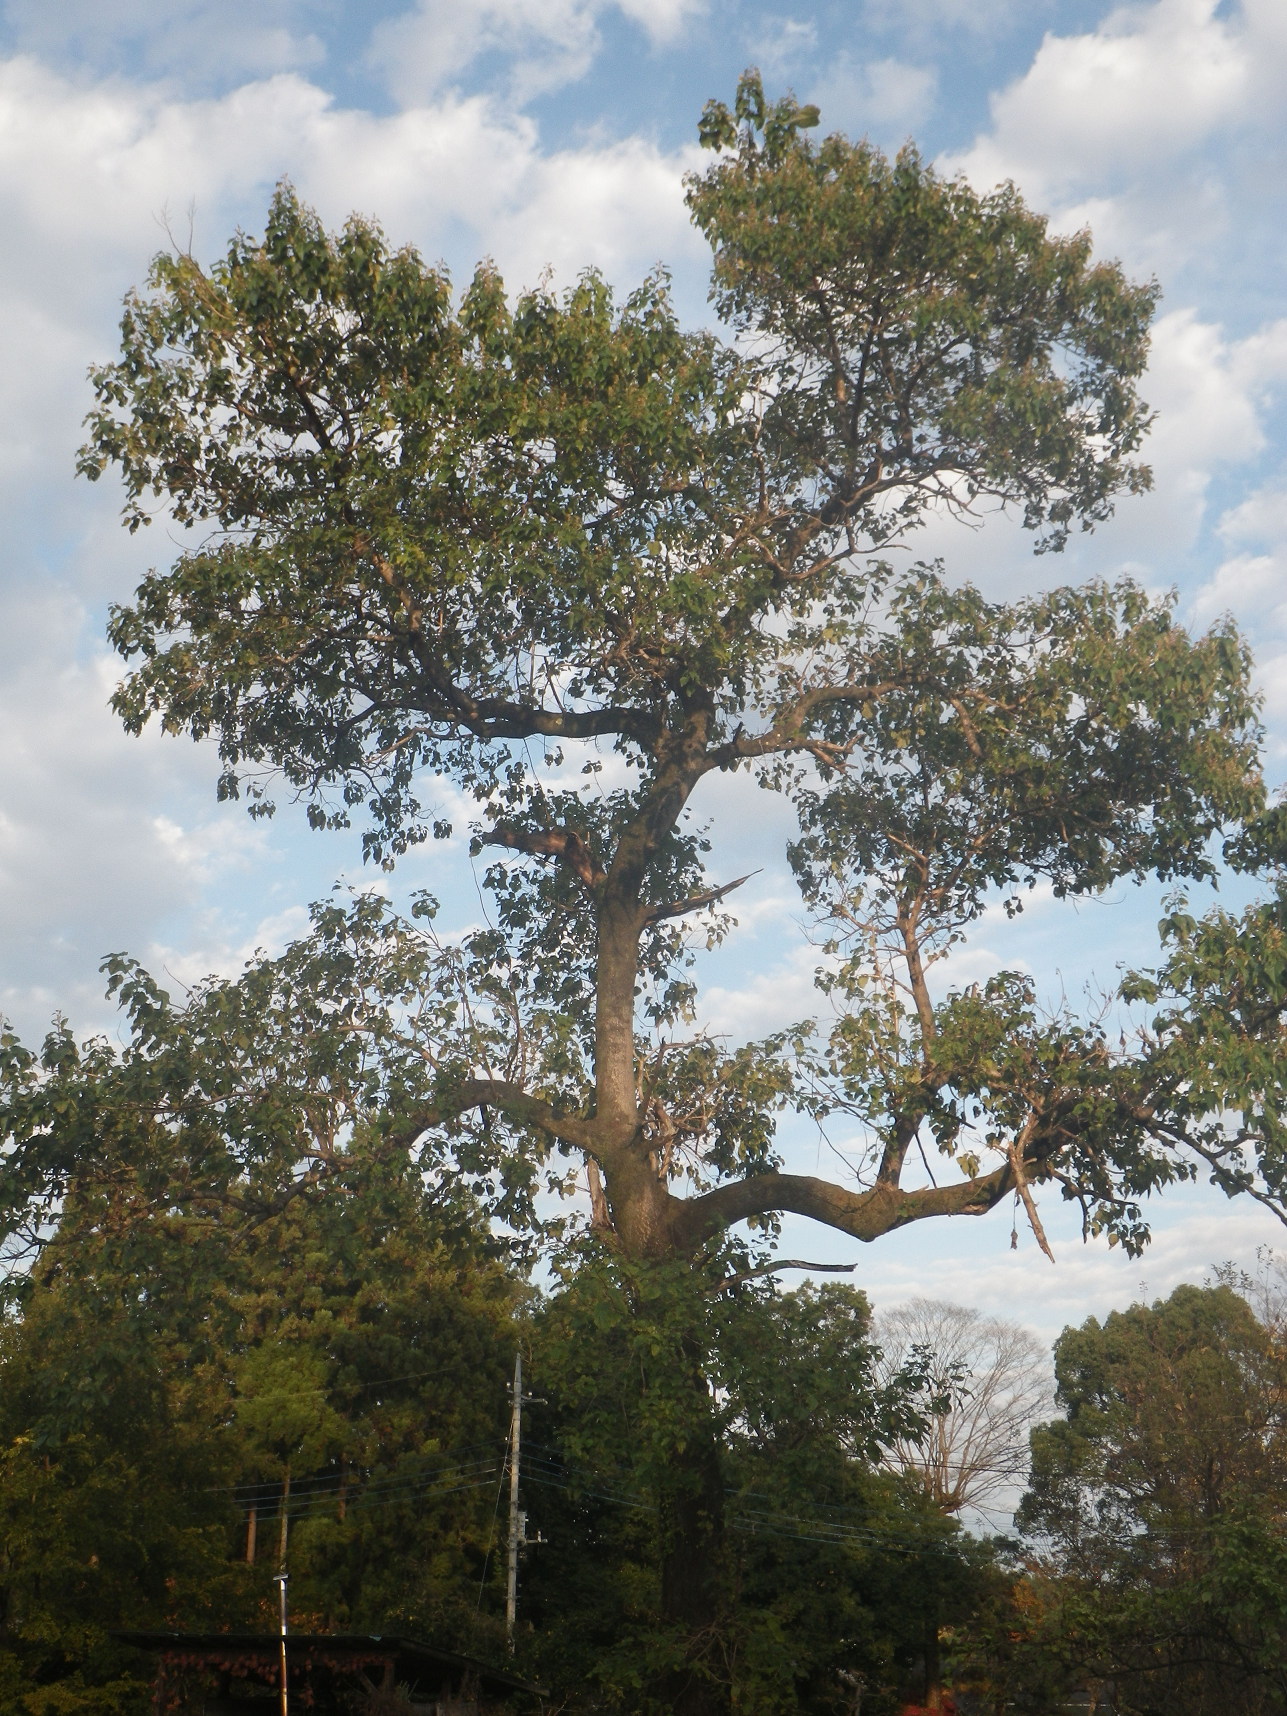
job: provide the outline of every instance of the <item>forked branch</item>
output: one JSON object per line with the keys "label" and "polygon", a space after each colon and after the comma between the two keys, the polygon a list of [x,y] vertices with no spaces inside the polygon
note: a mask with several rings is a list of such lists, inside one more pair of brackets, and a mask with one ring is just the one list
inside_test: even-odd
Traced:
{"label": "forked branch", "polygon": [[553,1138],[587,1151],[595,1149],[591,1124],[580,1117],[562,1113],[509,1080],[469,1079],[460,1082],[434,1104],[415,1109],[405,1115],[396,1130],[400,1139],[409,1143],[431,1128],[450,1124],[474,1109],[495,1110],[512,1123],[534,1127]]}

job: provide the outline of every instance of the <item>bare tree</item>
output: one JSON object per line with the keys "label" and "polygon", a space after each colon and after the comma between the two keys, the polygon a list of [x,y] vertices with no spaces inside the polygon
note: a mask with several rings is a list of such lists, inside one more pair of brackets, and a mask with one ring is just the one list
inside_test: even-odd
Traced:
{"label": "bare tree", "polygon": [[917,1298],[878,1317],[875,1330],[884,1368],[891,1377],[917,1348],[928,1354],[931,1376],[939,1394],[951,1405],[934,1418],[922,1443],[897,1440],[885,1456],[890,1469],[918,1479],[944,1513],[957,1514],[967,1507],[986,1515],[997,1508],[1004,1495],[1028,1476],[1027,1429],[1051,1409],[1052,1384],[1050,1359],[1045,1345],[1024,1326],[946,1302]]}

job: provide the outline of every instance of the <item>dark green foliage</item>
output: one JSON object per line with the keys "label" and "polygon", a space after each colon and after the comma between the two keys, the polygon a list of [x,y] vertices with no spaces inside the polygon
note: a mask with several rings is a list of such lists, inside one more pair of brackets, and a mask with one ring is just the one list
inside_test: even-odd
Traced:
{"label": "dark green foliage", "polygon": [[[106,1637],[111,1627],[262,1628],[272,1625],[286,1477],[292,1606],[298,1627],[406,1630],[457,1647],[470,1640],[495,1651],[495,1635],[473,1621],[489,1538],[506,1421],[504,1387],[522,1288],[482,1243],[463,1241],[452,1209],[440,1210],[415,1178],[366,1163],[330,1185],[325,1201],[292,1200],[279,1214],[159,1215],[134,1196],[68,1198],[58,1230],[0,1326],[0,1709],[8,1716],[146,1709],[145,1665]],[[256,1560],[246,1564],[250,1507],[256,1507]]]}
{"label": "dark green foliage", "polygon": [[1032,1433],[1032,1480],[1019,1515],[1022,1526],[1043,1540],[1063,1581],[1045,1631],[1074,1670],[1118,1682],[1121,1709],[1143,1713],[1266,1712],[1287,1708],[1287,1585],[1287,1524],[1283,1503],[1287,1478],[1287,1358],[1279,1333],[1258,1320],[1244,1298],[1224,1284],[1213,1288],[1180,1287],[1168,1299],[1066,1330],[1056,1346],[1057,1397],[1067,1416]]}
{"label": "dark green foliage", "polygon": [[[890,1711],[915,1675],[930,1624],[969,1617],[988,1596],[992,1557],[871,1464],[880,1442],[924,1423],[933,1402],[915,1365],[882,1388],[874,1372],[866,1297],[844,1286],[779,1294],[755,1279],[723,1286],[733,1261],[695,1273],[686,1266],[630,1266],[603,1254],[581,1259],[565,1290],[550,1300],[534,1328],[532,1366],[544,1404],[533,1409],[527,1506],[545,1541],[526,1557],[522,1611],[525,1649],[535,1671],[581,1704],[636,1707],[658,1683],[680,1694],[695,1681],[733,1708],[750,1712],[843,1711],[853,1706],[855,1675],[866,1685],[864,1711]],[[711,1619],[698,1636],[668,1616],[663,1599],[667,1526],[694,1505],[709,1543],[703,1573],[712,1586]]]}
{"label": "dark green foliage", "polygon": [[[0,1708],[9,1716],[43,1716],[84,1710],[88,1716],[146,1709],[149,1692],[134,1655],[109,1641],[108,1628],[131,1624],[167,1625],[180,1613],[197,1625],[245,1614],[245,1584],[227,1558],[236,1516],[230,1485],[237,1472],[234,1451],[219,1431],[225,1410],[218,1374],[182,1329],[184,1304],[201,1277],[190,1248],[123,1242],[108,1224],[98,1231],[72,1213],[24,1291],[24,1315],[0,1322]],[[140,1285],[155,1280],[159,1305]]]}

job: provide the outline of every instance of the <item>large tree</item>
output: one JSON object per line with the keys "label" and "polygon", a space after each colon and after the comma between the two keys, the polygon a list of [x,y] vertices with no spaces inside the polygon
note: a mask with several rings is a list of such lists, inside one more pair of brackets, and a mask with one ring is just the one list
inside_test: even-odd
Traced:
{"label": "large tree", "polygon": [[[166,253],[125,309],[122,358],[98,370],[85,473],[121,472],[131,530],[159,513],[192,530],[192,542],[112,614],[111,638],[131,666],[114,702],[123,722],[217,739],[221,792],[270,813],[275,775],[322,826],[366,811],[368,854],[386,862],[445,825],[430,802],[442,777],[472,795],[474,852],[489,854],[496,927],[461,949],[431,948],[435,989],[397,1024],[419,1040],[416,1076],[389,1085],[388,1137],[439,1148],[514,1205],[546,1160],[585,1160],[600,1235],[634,1261],[706,1256],[728,1230],[796,1211],[865,1241],[927,1216],[982,1213],[1017,1191],[1041,1234],[1031,1185],[1052,1179],[1081,1204],[1088,1229],[1143,1243],[1142,1196],[1207,1160],[1224,1183],[1275,1200],[1281,1187],[1273,1060],[1282,984],[1225,1025],[1267,1049],[1260,1061],[1227,1057],[1239,1100],[1214,1075],[1193,1098],[1191,989],[1179,980],[1158,1030],[1118,1053],[1100,1024],[1044,1014],[1021,976],[943,995],[928,974],[985,906],[1046,878],[1061,898],[1130,878],[1208,876],[1219,829],[1255,820],[1263,806],[1249,656],[1229,625],[1193,639],[1135,585],[1058,588],[1007,606],[921,566],[896,574],[878,557],[928,515],[1016,507],[1044,549],[1100,522],[1149,475],[1134,459],[1149,417],[1137,394],[1156,292],[1093,258],[1089,234],[1057,238],[1008,185],[990,194],[837,135],[812,143],[813,110],[766,99],[749,73],[732,111],[711,103],[701,130],[714,164],[688,183],[689,208],[714,249],[713,300],[725,334],[682,330],[659,273],[618,306],[601,278],[509,297],[489,266],[455,299],[448,279],[357,217],[334,237],[283,187],[260,239],[238,235],[217,266]],[[836,1029],[727,1048],[693,1028],[686,920],[722,935],[731,879],[708,877],[692,797],[714,772],[747,772],[795,801],[802,832],[791,856],[826,943]],[[847,1110],[869,1149],[852,1181],[786,1173],[774,1147],[774,1112],[790,1102]],[[681,1566],[716,1491],[698,1477],[673,1529],[675,1609],[700,1610],[701,1569]],[[946,1159],[931,1184],[915,1184],[928,1149]]]}

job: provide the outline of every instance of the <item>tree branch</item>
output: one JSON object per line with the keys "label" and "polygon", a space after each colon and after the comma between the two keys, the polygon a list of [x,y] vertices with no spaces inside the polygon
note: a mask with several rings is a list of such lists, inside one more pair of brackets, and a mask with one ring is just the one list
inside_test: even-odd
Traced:
{"label": "tree branch", "polygon": [[668,904],[648,908],[643,920],[645,925],[705,908],[717,902],[760,872],[756,870],[725,884]]}
{"label": "tree branch", "polygon": [[594,1157],[586,1155],[587,1180],[591,1204],[591,1229],[603,1233],[612,1233],[612,1224],[609,1206],[600,1171]]}
{"label": "tree branch", "polygon": [[1040,1247],[1051,1262],[1055,1262],[1054,1254],[1047,1240],[1023,1167],[1023,1153],[1035,1128],[1035,1114],[1029,1120],[1019,1140],[1010,1142],[1008,1149],[1008,1158],[1016,1189],[1023,1203],[1034,1235]]}
{"label": "tree branch", "polygon": [[[819,743],[805,732],[806,722],[816,713],[839,703],[866,703],[906,685],[906,675],[871,684],[849,681],[833,686],[817,686],[803,693],[776,715],[771,726],[759,734],[748,734],[740,728],[731,738],[710,752],[709,768],[734,768],[738,762],[810,748]],[[851,745],[827,747],[837,753],[847,752]],[[835,763],[835,756],[827,761]]]}
{"label": "tree branch", "polygon": [[447,1124],[474,1108],[494,1109],[511,1122],[533,1126],[552,1137],[588,1152],[596,1151],[592,1123],[577,1116],[562,1113],[508,1080],[470,1079],[456,1084],[446,1099],[408,1113],[395,1129],[395,1136],[409,1142],[434,1127]]}
{"label": "tree branch", "polygon": [[740,1273],[722,1278],[716,1285],[715,1290],[720,1290],[785,1270],[807,1270],[817,1273],[852,1273],[856,1270],[857,1264],[845,1265],[819,1263],[793,1259],[777,1261]]}
{"label": "tree branch", "polygon": [[693,1247],[731,1225],[754,1216],[780,1212],[800,1214],[867,1242],[920,1219],[945,1215],[983,1215],[992,1209],[1013,1185],[1012,1170],[1009,1165],[953,1186],[904,1192],[889,1184],[878,1184],[866,1192],[855,1192],[815,1177],[774,1173],[757,1175],[723,1185],[695,1198],[676,1201],[670,1224],[676,1246]]}
{"label": "tree branch", "polygon": [[526,830],[511,824],[499,824],[481,838],[481,844],[500,846],[535,856],[552,856],[564,863],[591,893],[604,880],[606,874],[580,836],[573,831],[564,829]]}

